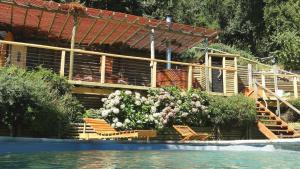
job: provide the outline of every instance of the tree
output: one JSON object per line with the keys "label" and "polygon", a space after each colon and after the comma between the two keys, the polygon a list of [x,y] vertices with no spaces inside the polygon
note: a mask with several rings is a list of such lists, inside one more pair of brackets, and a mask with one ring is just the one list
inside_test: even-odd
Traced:
{"label": "tree", "polygon": [[2,123],[10,129],[11,136],[21,136],[22,132],[22,129],[26,128],[30,130],[34,136],[57,136],[61,130],[61,127],[69,122],[76,120],[82,111],[84,110],[76,99],[71,96],[71,86],[67,84],[66,80],[62,79],[48,70],[43,69],[39,69],[35,71],[27,71],[14,67],[9,67],[0,69],[0,118]]}

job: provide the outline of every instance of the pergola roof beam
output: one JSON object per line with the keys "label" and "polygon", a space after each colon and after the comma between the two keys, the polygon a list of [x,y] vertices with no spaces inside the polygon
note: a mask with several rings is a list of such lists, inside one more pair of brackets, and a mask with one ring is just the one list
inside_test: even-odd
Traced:
{"label": "pergola roof beam", "polygon": [[63,24],[58,36],[59,39],[61,35],[64,30],[66,25],[68,22],[71,15],[69,13],[64,23]]}
{"label": "pergola roof beam", "polygon": [[97,33],[93,39],[89,42],[88,46],[90,46],[99,36],[108,25],[109,25],[110,21],[106,21],[104,25],[102,27]]}

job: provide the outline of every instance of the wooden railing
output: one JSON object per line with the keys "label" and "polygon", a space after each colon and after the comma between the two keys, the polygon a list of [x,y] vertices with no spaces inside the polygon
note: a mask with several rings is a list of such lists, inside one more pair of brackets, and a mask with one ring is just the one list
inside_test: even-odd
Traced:
{"label": "wooden railing", "polygon": [[[280,115],[280,111],[281,103],[282,103],[292,110],[296,112],[296,113],[300,115],[300,110],[299,110],[287,101],[273,92],[272,91],[261,84],[257,82],[255,82],[255,89],[254,87],[255,91],[256,97],[259,97],[258,90],[259,88],[263,90],[264,92],[269,94],[271,96],[275,97],[277,101],[277,115],[281,116]],[[263,97],[262,95],[261,97]]]}
{"label": "wooden railing", "polygon": [[[106,87],[119,88],[124,88],[144,90],[161,86],[158,85],[161,77],[166,64],[170,63],[175,70],[180,70],[182,77],[176,77],[179,74],[172,74],[172,71],[167,75],[174,76],[185,84],[184,88],[189,89],[196,87],[194,83],[197,79],[195,76],[195,70],[209,70],[202,72],[206,78],[205,84],[211,87],[212,70],[218,70],[223,73],[224,87],[222,94],[227,95],[229,90],[233,91],[237,94],[237,73],[236,64],[233,66],[229,66],[217,67],[209,65],[204,65],[196,63],[189,63],[156,59],[115,54],[78,49],[74,49],[50,46],[36,44],[6,41],[0,40],[1,45],[5,44],[5,45],[26,47],[26,59],[23,59],[25,67],[31,66],[32,68],[41,64],[46,67],[52,69],[62,76],[68,78],[69,82],[74,84],[81,85]],[[227,76],[228,72],[234,74],[234,80],[230,82],[234,84],[233,89],[228,89],[227,82]],[[12,52],[10,52],[10,62],[18,64],[19,60],[18,56],[13,56]],[[35,51],[38,49],[47,50],[46,55],[41,51]],[[75,54],[73,60],[69,56],[71,52]],[[176,82],[170,85],[178,85],[182,82]],[[206,92],[212,92],[210,87],[208,87]],[[178,71],[174,71],[173,73],[178,73]],[[20,55],[18,51],[16,55]]]}

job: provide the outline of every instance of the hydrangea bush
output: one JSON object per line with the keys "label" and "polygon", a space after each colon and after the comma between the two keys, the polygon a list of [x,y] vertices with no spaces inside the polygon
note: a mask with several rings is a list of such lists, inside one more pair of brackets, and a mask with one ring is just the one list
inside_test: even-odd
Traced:
{"label": "hydrangea bush", "polygon": [[211,126],[217,129],[227,126],[227,127],[248,125],[255,122],[256,113],[254,100],[241,95],[231,96],[232,97],[210,96],[198,90],[191,90],[186,92],[174,87],[167,87],[169,88],[157,89],[150,89],[144,97],[140,93],[129,91],[122,91],[118,90],[111,94],[106,98],[102,98],[103,106],[99,110],[93,111],[88,113],[90,117],[97,118],[102,118],[109,122],[114,128],[121,129],[159,129],[165,127],[170,127],[174,124],[183,124],[191,126],[202,126],[206,125]]}
{"label": "hydrangea bush", "polygon": [[151,129],[155,128],[157,129],[174,124],[201,124],[201,116],[207,116],[208,114],[207,102],[206,95],[198,91],[183,92],[178,89],[173,87],[168,87],[170,88],[149,90],[146,97],[140,95],[140,93],[128,91],[120,91],[118,90],[111,94],[106,98],[102,98],[103,107],[96,111],[96,117],[105,119],[111,123],[114,128],[125,129]]}

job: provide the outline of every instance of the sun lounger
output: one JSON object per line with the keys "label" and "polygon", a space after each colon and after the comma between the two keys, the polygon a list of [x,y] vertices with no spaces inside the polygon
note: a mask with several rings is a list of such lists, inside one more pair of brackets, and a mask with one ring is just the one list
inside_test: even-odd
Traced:
{"label": "sun lounger", "polygon": [[152,130],[135,130],[121,131],[117,131],[107,123],[104,119],[100,119],[84,118],[84,122],[89,125],[94,129],[97,134],[96,136],[95,134],[91,137],[88,138],[108,139],[112,139],[129,138],[147,138],[148,141],[150,137],[156,137],[156,131]]}
{"label": "sun lounger", "polygon": [[206,140],[211,136],[207,133],[197,133],[189,127],[184,125],[173,125],[173,128],[184,138],[180,141],[193,140]]}

